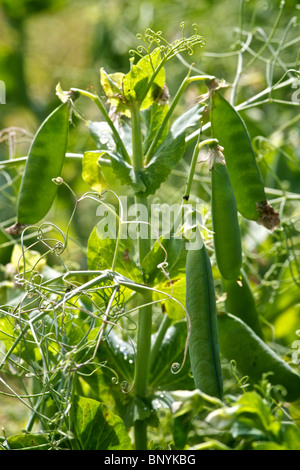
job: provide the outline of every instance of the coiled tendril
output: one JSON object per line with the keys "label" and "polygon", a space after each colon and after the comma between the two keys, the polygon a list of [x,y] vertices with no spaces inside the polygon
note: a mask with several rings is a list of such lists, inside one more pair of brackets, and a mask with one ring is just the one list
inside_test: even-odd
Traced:
{"label": "coiled tendril", "polygon": [[169,43],[162,35],[162,31],[158,31],[156,32],[149,28],[147,28],[144,34],[138,33],[136,38],[145,44],[137,46],[137,48],[129,51],[131,56],[137,55],[141,58],[145,56],[150,55],[154,48],[159,48],[164,60],[168,60],[180,53],[186,52],[190,55],[193,55],[195,46],[199,45],[201,47],[205,45],[205,40],[198,32],[198,26],[194,23],[192,26],[194,30],[194,34],[189,37],[185,37],[185,23],[183,22],[179,24],[182,29],[182,37],[176,40],[172,43]]}

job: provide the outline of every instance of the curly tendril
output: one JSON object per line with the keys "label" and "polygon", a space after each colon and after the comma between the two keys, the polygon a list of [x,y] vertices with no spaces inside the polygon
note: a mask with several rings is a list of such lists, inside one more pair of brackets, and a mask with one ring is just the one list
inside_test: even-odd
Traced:
{"label": "curly tendril", "polygon": [[185,22],[181,22],[180,26],[182,29],[182,37],[170,43],[162,36],[162,31],[158,31],[156,32],[149,28],[147,28],[144,34],[139,33],[136,35],[137,39],[143,42],[143,45],[138,45],[137,48],[129,51],[131,56],[137,55],[141,58],[145,56],[150,55],[154,48],[159,48],[164,60],[168,60],[180,53],[186,52],[190,55],[193,55],[195,46],[199,46],[201,47],[205,45],[205,40],[199,33],[198,25],[195,22],[192,26],[194,30],[194,34],[189,37],[185,37]]}

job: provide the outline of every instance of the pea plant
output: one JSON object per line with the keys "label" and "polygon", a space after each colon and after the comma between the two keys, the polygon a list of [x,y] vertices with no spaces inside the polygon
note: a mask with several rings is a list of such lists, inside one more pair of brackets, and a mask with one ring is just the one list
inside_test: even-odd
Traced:
{"label": "pea plant", "polygon": [[[176,60],[184,68],[183,54],[193,55],[195,49],[205,47],[205,41],[196,28],[188,38],[182,24],[182,36],[171,44],[160,33],[150,29],[138,37],[142,43],[131,54],[128,73],[100,71],[101,95],[74,87],[66,91],[58,84],[56,91],[59,104],[40,126],[33,139],[27,157],[0,162],[4,172],[25,162],[17,197],[16,220],[1,234],[3,250],[14,247],[9,254],[10,266],[15,268],[3,299],[0,318],[1,362],[1,383],[4,394],[14,397],[29,410],[25,431],[1,438],[2,449],[73,449],[77,450],[184,449],[291,448],[299,441],[299,430],[289,413],[289,405],[300,398],[300,371],[272,346],[266,333],[271,325],[259,313],[249,274],[249,254],[243,251],[245,228],[253,224],[269,236],[286,237],[285,271],[291,263],[296,270],[292,280],[299,284],[299,267],[293,245],[296,235],[287,233],[297,218],[293,204],[300,196],[266,188],[256,149],[263,149],[263,138],[252,139],[241,114],[242,110],[259,106],[262,98],[283,106],[296,104],[273,98],[275,92],[289,86],[299,73],[296,69],[285,69],[282,79],[237,106],[235,102],[243,58],[251,43],[242,41],[236,78],[232,86],[217,77],[200,72],[192,64],[172,97],[167,85],[168,62]],[[87,266],[82,269],[70,269],[70,260],[63,257],[72,239],[72,223],[78,207],[85,199],[95,204],[97,219],[84,250]],[[74,210],[65,230],[47,219],[60,186],[74,197]],[[73,116],[84,125],[96,144],[79,154],[68,153],[68,137]],[[153,208],[158,194],[162,194],[177,170],[184,179],[184,185],[173,187],[176,203],[157,222]],[[82,179],[91,189],[78,197],[62,175],[65,160],[82,159]],[[86,119],[76,104],[90,100],[100,112],[99,122]],[[198,87],[198,97],[188,110],[181,104],[189,86]],[[263,48],[271,53],[270,69],[274,68],[284,44],[274,51],[270,37]],[[195,198],[198,181],[202,186],[197,197],[201,201],[203,188],[209,188],[200,206]],[[9,382],[12,377],[20,381],[17,389]],[[183,161],[185,170],[183,174],[177,169]],[[291,204],[284,213],[287,200]]]}

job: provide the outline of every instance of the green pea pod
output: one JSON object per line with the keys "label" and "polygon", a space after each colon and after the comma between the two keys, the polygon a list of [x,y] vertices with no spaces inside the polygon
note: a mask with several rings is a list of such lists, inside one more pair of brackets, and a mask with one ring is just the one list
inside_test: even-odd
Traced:
{"label": "green pea pod", "polygon": [[252,329],[248,326],[240,319],[230,314],[221,314],[218,318],[218,322],[221,354],[229,360],[235,360],[238,371],[245,376],[248,376],[250,383],[257,383],[262,377],[264,373],[272,372],[272,375],[268,376],[268,380],[274,385],[282,385],[286,390],[285,400],[289,402],[297,400],[300,396],[300,376],[263,341],[254,333]]}
{"label": "green pea pod", "polygon": [[12,252],[13,248],[13,242],[11,245],[5,246],[1,246],[3,245],[9,242],[10,242],[10,238],[6,235],[6,233],[1,230],[0,231],[0,264],[4,265],[10,262]]}
{"label": "green pea pod", "polygon": [[241,277],[240,281],[223,279],[223,286],[227,296],[225,303],[226,311],[241,319],[243,321],[261,338],[263,338],[262,328],[254,297],[246,274],[242,267],[241,272]]}
{"label": "green pea pod", "polygon": [[221,398],[222,394],[222,377],[220,359],[215,295],[214,284],[209,256],[203,243],[202,248],[195,250],[189,250],[187,254],[186,267],[186,306],[190,321],[189,351],[192,371],[196,388],[209,395]]}
{"label": "green pea pod", "polygon": [[224,154],[229,175],[235,196],[238,210],[246,219],[253,220],[271,230],[275,229],[279,224],[279,216],[270,205],[266,199],[263,182],[256,162],[254,152],[249,134],[244,122],[233,106],[222,96],[218,90],[213,90],[211,93],[211,125],[213,137],[217,139],[224,149]]}
{"label": "green pea pod", "polygon": [[57,185],[51,180],[60,176],[66,152],[69,126],[69,114],[68,103],[64,103],[54,110],[41,125],[36,134],[30,148],[29,153],[21,183],[18,199],[17,210],[17,218],[18,224],[33,224],[39,221],[47,214],[51,207],[57,191]]}
{"label": "green pea pod", "polygon": [[215,254],[218,267],[222,275],[226,279],[238,279],[242,263],[242,250],[240,232],[235,198],[229,177],[227,171],[226,166],[220,163],[215,162],[211,171],[212,183],[212,223],[214,234],[214,240]]}

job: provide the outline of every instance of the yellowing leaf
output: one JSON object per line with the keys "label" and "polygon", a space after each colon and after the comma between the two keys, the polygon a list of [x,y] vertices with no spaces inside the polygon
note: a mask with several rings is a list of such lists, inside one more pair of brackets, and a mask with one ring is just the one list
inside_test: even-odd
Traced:
{"label": "yellowing leaf", "polygon": [[34,250],[26,250],[22,251],[22,247],[20,245],[16,244],[14,248],[12,253],[11,262],[17,271],[24,271],[24,261],[25,263],[25,271],[28,271],[34,269],[35,271],[42,272],[42,271],[46,265],[46,261],[45,258],[41,258],[41,254]]}
{"label": "yellowing leaf", "polygon": [[88,151],[84,153],[82,164],[82,177],[85,182],[94,190],[100,193],[108,186],[103,175],[101,169],[100,165],[98,164],[98,160],[101,155],[105,154],[105,152],[96,152]]}

